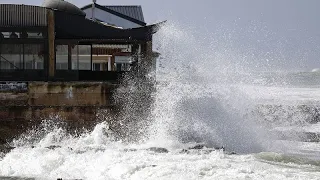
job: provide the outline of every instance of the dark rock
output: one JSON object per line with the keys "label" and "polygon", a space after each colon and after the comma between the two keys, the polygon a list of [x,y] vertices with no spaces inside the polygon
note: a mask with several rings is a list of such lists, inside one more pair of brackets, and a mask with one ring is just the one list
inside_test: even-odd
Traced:
{"label": "dark rock", "polygon": [[179,153],[184,154],[189,154],[190,151],[186,149],[182,149]]}
{"label": "dark rock", "polygon": [[152,151],[158,153],[168,153],[169,152],[166,148],[152,147],[150,148],[149,148],[146,150]]}
{"label": "dark rock", "polygon": [[205,145],[199,144],[198,145],[188,148],[189,150],[194,149],[195,150],[199,150],[205,148]]}
{"label": "dark rock", "polygon": [[105,150],[105,148],[100,148],[102,147],[98,148],[95,148],[94,151],[97,152],[104,152]]}
{"label": "dark rock", "polygon": [[225,154],[230,155],[236,155],[238,153],[232,152],[225,152]]}
{"label": "dark rock", "polygon": [[217,147],[219,146],[216,146],[212,148],[215,150],[220,150],[225,151],[225,147],[223,146],[219,147],[221,146]]}
{"label": "dark rock", "polygon": [[74,152],[78,154],[82,154],[87,152],[89,151],[100,152],[104,152],[106,149],[102,147],[97,148],[93,147],[85,147],[82,149],[76,150],[70,147],[68,147],[69,150]]}
{"label": "dark rock", "polygon": [[5,153],[5,154],[10,152],[11,150],[15,148],[16,147],[13,147],[7,144],[2,144],[4,145],[0,145],[0,152]]}
{"label": "dark rock", "polygon": [[82,154],[88,152],[84,150],[78,150],[74,152],[77,154]]}
{"label": "dark rock", "polygon": [[54,150],[58,148],[61,148],[61,146],[57,145],[53,145],[46,147],[47,149]]}
{"label": "dark rock", "polygon": [[137,149],[124,149],[125,152],[133,152],[137,151]]}
{"label": "dark rock", "polygon": [[5,139],[0,138],[0,144],[3,145],[1,144],[6,144],[7,142],[7,140]]}

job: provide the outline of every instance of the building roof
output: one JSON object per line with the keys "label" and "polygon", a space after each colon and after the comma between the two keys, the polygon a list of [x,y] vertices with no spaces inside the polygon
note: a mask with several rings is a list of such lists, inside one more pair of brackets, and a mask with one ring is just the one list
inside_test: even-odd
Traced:
{"label": "building roof", "polygon": [[55,17],[56,39],[64,39],[95,40],[99,39],[103,40],[111,40],[142,41],[148,41],[152,39],[152,34],[156,33],[159,29],[164,23],[164,22],[152,25],[140,27],[140,28],[125,29],[121,29],[109,26],[104,25],[102,24],[80,16],[66,13],[67,12],[55,11]]}
{"label": "building roof", "polygon": [[47,20],[47,10],[45,7],[41,7],[29,5],[7,4],[0,4],[0,31],[4,28],[14,28],[23,26],[23,27],[27,28],[27,27],[32,29],[40,27],[44,28],[48,25]]}
{"label": "building roof", "polygon": [[[54,11],[55,39],[66,40],[76,40],[81,41],[85,40],[89,42],[109,41],[118,42],[148,41],[152,40],[152,34],[156,33],[162,25],[163,27],[164,22],[147,26],[139,27],[140,28],[123,29],[105,25],[101,23],[88,19],[83,16],[76,13],[70,13],[69,11],[65,11],[37,6],[8,4],[0,4],[0,31],[9,32],[14,31],[19,33],[21,29],[32,28],[37,28],[37,31],[40,30],[46,29],[48,24],[47,13],[49,11]],[[30,12],[34,12],[31,15]]]}
{"label": "building roof", "polygon": [[[146,24],[144,21],[143,13],[142,10],[141,6],[104,6],[97,4],[95,4],[95,7],[99,9],[110,13],[135,23],[141,25],[141,26],[145,26]],[[81,8],[81,10],[85,10],[91,8],[92,8],[92,3]]]}
{"label": "building roof", "polygon": [[60,11],[67,12],[71,14],[74,14],[82,16],[86,16],[86,12],[85,14],[81,9],[76,6],[75,5],[63,0],[45,0],[42,6],[48,8]]}
{"label": "building roof", "polygon": [[136,19],[142,22],[145,22],[143,13],[142,8],[141,6],[103,6],[107,8],[123,14],[135,19]]}

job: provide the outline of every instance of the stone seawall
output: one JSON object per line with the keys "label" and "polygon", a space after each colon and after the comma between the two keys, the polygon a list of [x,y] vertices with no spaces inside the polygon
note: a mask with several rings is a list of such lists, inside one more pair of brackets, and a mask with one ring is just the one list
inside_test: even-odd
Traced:
{"label": "stone seawall", "polygon": [[55,117],[65,120],[73,128],[88,126],[92,126],[96,120],[96,116],[99,111],[103,109],[111,110],[110,112],[116,113],[117,109],[112,98],[112,94],[117,86],[116,84],[100,82],[30,82],[21,88],[15,88],[14,84],[11,88],[2,88],[0,94],[0,144],[9,141],[14,137],[25,131],[31,127],[39,124],[42,120]]}

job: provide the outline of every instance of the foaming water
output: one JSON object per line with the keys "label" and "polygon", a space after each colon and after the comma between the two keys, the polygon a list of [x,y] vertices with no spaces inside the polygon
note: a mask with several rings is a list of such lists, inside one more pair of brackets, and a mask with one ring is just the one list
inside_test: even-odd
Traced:
{"label": "foaming water", "polygon": [[[8,153],[0,156],[0,176],[21,177],[29,177],[39,179],[153,179],[314,179],[319,178],[320,150],[318,143],[309,143],[305,144],[294,142],[295,146],[289,141],[280,141],[278,135],[269,132],[275,127],[280,126],[311,124],[304,115],[310,113],[303,110],[296,116],[291,116],[289,112],[295,112],[298,104],[313,100],[318,91],[309,87],[316,84],[314,80],[310,82],[307,74],[301,78],[309,86],[303,91],[298,83],[289,78],[283,78],[286,73],[258,73],[254,71],[261,66],[273,66],[262,62],[258,64],[249,57],[250,52],[241,53],[228,45],[228,41],[213,40],[211,44],[206,46],[185,29],[180,28],[175,24],[168,24],[157,35],[155,41],[156,50],[161,53],[157,66],[156,92],[152,96],[154,103],[149,109],[152,114],[139,116],[141,109],[132,109],[143,103],[135,93],[150,88],[143,85],[149,85],[139,82],[134,82],[134,78],[126,82],[129,87],[119,88],[120,96],[129,98],[119,100],[128,103],[124,105],[124,109],[120,119],[123,134],[119,135],[110,123],[112,119],[105,113],[105,121],[96,125],[93,130],[80,133],[71,133],[66,130],[63,123],[58,123],[58,117],[44,122],[41,127],[33,130],[12,142],[11,146],[16,147]],[[289,108],[281,108],[274,110],[273,104],[288,104],[294,106]],[[121,96],[124,91],[128,96]],[[313,92],[312,98],[307,94]],[[298,72],[293,75],[300,77]],[[305,97],[297,96],[304,93]]]}
{"label": "foaming water", "polygon": [[[182,151],[178,148],[168,148],[169,152],[164,153],[148,150],[149,145],[143,144],[126,144],[119,142],[113,140],[111,135],[107,133],[108,126],[105,122],[97,125],[92,132],[85,133],[78,137],[65,136],[60,138],[63,133],[60,128],[55,128],[40,141],[32,144],[23,144],[19,143],[17,147],[0,160],[0,174],[4,176],[19,177],[31,177],[37,179],[54,179],[58,178],[71,179],[173,179],[182,179],[186,178],[191,179],[210,179],[214,178],[225,179],[243,179],[247,178],[256,179],[268,179],[272,178],[279,179],[294,179],[298,178],[305,179],[317,179],[319,175],[318,170],[319,161],[300,158],[273,153],[261,153],[254,156],[250,155],[227,155],[221,150],[204,149],[200,150],[192,150]],[[187,144],[179,146],[187,149]]]}

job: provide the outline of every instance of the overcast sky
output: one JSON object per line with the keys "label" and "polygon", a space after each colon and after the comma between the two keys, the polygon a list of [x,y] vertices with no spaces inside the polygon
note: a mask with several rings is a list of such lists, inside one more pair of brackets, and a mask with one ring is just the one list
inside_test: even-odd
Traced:
{"label": "overcast sky", "polygon": [[[234,47],[238,47],[240,51],[245,51],[250,47],[255,47],[255,53],[271,53],[276,58],[281,54],[282,58],[286,59],[287,66],[294,67],[315,68],[320,66],[320,23],[319,19],[320,15],[320,0],[200,0],[125,0],[97,0],[97,3],[103,5],[141,5],[143,9],[146,22],[150,24],[156,22],[163,20],[168,20],[183,28],[193,29],[195,36],[201,38],[214,34],[218,35],[226,32],[230,33],[232,43],[234,43]],[[42,5],[42,0],[0,0],[1,3],[29,4],[38,5]],[[92,3],[88,0],[68,0],[80,7]],[[210,38],[209,37],[205,43],[209,44]]]}

